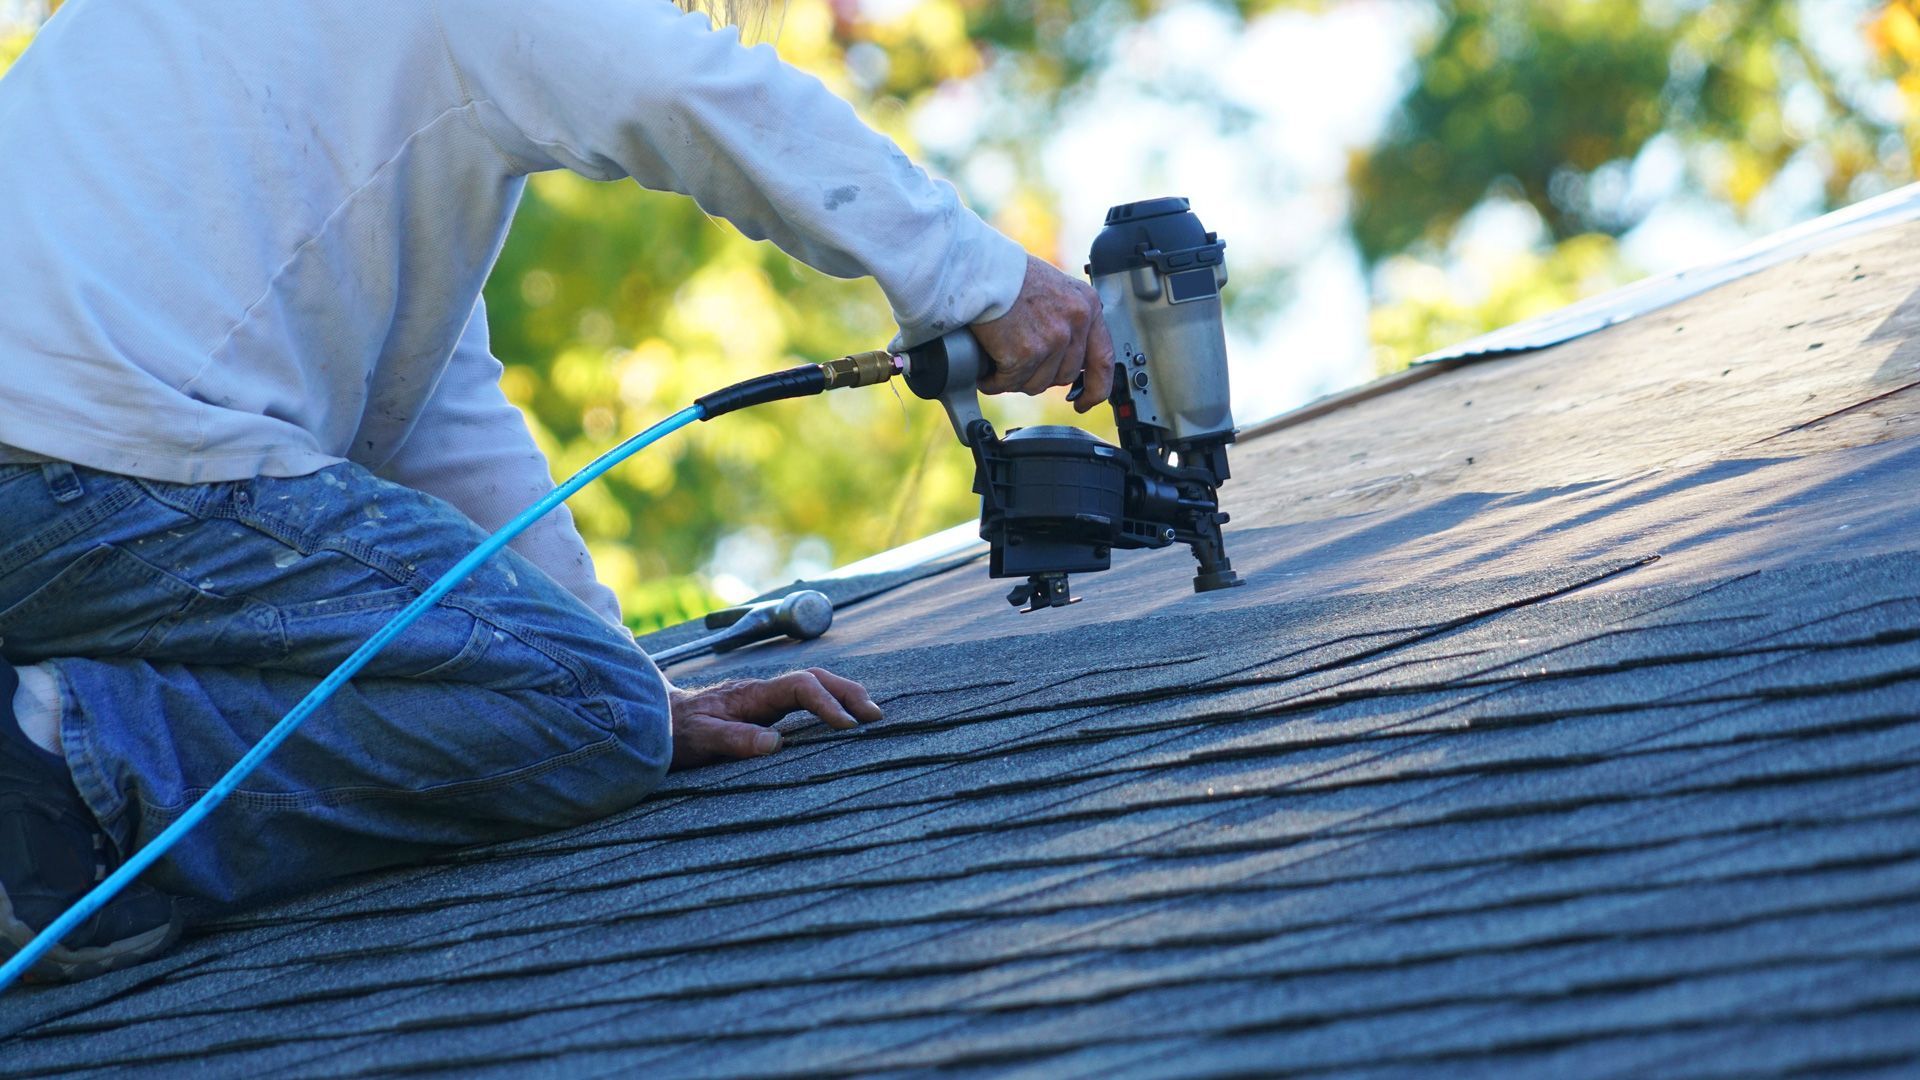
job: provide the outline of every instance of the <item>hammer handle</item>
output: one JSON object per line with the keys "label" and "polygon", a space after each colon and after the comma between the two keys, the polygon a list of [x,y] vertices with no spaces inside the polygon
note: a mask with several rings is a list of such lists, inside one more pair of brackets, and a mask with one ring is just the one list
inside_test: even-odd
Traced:
{"label": "hammer handle", "polygon": [[705,615],[704,622],[705,627],[711,630],[723,629],[736,623],[748,613],[752,605],[738,605],[738,606],[712,611]]}

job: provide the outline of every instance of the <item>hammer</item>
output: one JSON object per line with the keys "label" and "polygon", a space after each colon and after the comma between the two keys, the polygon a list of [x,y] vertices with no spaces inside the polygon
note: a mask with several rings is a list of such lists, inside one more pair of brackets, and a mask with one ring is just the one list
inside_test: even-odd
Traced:
{"label": "hammer", "polygon": [[704,619],[707,629],[718,631],[690,642],[651,654],[656,665],[661,666],[706,651],[721,653],[783,634],[798,640],[810,640],[824,634],[833,622],[833,604],[822,592],[801,589],[782,598],[712,612]]}

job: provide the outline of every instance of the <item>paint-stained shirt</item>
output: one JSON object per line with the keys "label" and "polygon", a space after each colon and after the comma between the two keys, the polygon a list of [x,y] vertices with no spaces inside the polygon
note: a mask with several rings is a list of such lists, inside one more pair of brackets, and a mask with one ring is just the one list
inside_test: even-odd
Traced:
{"label": "paint-stained shirt", "polygon": [[[950,185],[932,179],[816,80],[661,0],[309,0],[253,4],[217,0],[71,0],[0,83],[0,442],[14,457],[39,455],[133,476],[188,483],[299,475],[348,459],[451,501],[485,527],[495,527],[551,486],[546,464],[499,387],[479,296],[530,172],[558,169],[692,195],[706,210],[832,275],[876,277],[908,342],[1005,312],[1020,291],[1025,253],[962,206]],[[618,615],[566,517],[524,536],[519,548],[605,614]]]}

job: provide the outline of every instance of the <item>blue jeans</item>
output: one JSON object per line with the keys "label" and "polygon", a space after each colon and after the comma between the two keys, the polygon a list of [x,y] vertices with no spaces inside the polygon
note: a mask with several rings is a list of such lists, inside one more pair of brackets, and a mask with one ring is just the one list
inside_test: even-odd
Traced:
{"label": "blue jeans", "polygon": [[[78,790],[123,853],[135,850],[169,824],[328,672],[485,535],[451,505],[343,464],[304,477],[196,485],[150,482],[56,464],[0,466],[0,655],[15,665],[47,661],[62,689],[64,751]],[[148,880],[166,891],[226,904],[457,848],[579,824],[635,804],[665,775],[671,751],[666,693],[660,674],[626,632],[607,623],[524,559],[509,552],[497,556],[392,644],[286,742],[214,814],[150,871]]]}

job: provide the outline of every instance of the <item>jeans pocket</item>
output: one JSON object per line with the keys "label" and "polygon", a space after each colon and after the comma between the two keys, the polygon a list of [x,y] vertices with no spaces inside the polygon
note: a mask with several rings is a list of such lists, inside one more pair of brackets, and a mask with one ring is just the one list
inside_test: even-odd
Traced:
{"label": "jeans pocket", "polygon": [[0,636],[7,658],[18,663],[58,657],[106,658],[127,656],[192,663],[268,663],[286,654],[286,641],[276,610],[245,597],[227,597],[193,585],[113,544],[90,548],[0,614]]}

